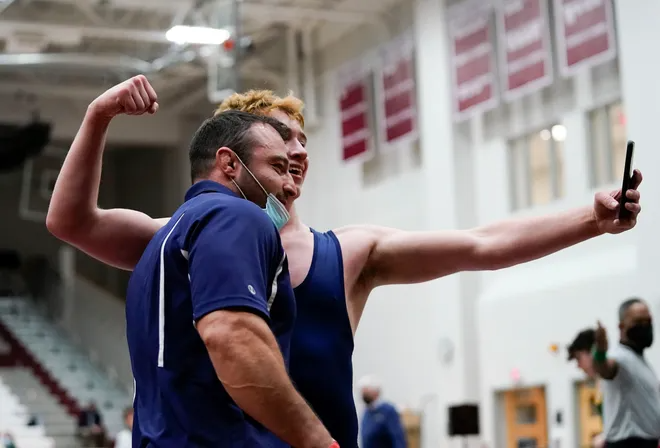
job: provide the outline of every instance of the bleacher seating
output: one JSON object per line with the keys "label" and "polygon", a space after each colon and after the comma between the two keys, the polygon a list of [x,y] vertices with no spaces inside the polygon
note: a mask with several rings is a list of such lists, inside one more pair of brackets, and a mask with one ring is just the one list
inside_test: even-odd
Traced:
{"label": "bleacher seating", "polygon": [[[78,409],[91,401],[95,402],[102,416],[109,435],[113,436],[123,427],[122,410],[132,402],[128,393],[108,379],[101,369],[94,365],[84,353],[74,345],[71,341],[58,327],[41,315],[29,301],[15,298],[1,298],[0,303],[0,321],[16,338],[20,343],[56,383],[51,389],[61,389],[63,393],[55,392],[62,404],[73,414],[77,413]],[[74,403],[68,403],[69,399]]]}
{"label": "bleacher seating", "polygon": [[13,436],[17,447],[44,448],[53,448],[56,446],[53,439],[45,435],[44,427],[40,425],[32,426],[27,425],[30,415],[29,411],[3,381],[4,372],[0,370],[0,434],[7,432]]}

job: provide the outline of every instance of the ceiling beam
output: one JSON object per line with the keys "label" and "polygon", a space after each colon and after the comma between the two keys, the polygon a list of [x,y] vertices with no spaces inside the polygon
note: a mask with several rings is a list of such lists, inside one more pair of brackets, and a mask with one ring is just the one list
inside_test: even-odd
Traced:
{"label": "ceiling beam", "polygon": [[[268,18],[270,22],[287,22],[303,20],[313,20],[329,22],[352,23],[372,23],[380,20],[376,11],[352,10],[343,10],[328,8],[319,8],[283,5],[267,3],[243,1],[241,7],[244,16],[248,18]],[[194,2],[178,0],[111,0],[109,7],[114,6],[121,9],[132,10],[156,10],[160,12],[166,11],[175,14],[181,10],[182,6],[188,4],[192,6]],[[78,4],[83,3],[94,3],[94,0],[45,0],[52,3]]]}
{"label": "ceiling beam", "polygon": [[165,35],[166,31],[155,31],[132,29],[89,26],[56,24],[52,23],[0,20],[0,35],[9,35],[17,32],[38,33],[43,33],[47,34],[56,33],[61,33],[65,34],[78,33],[85,36],[106,39],[130,41],[138,41],[156,43],[169,43]]}
{"label": "ceiling beam", "polygon": [[51,84],[21,83],[2,82],[0,85],[0,94],[9,95],[24,93],[28,93],[32,95],[47,97],[68,98],[91,101],[103,92],[103,87],[98,88],[77,86],[59,86]]}
{"label": "ceiling beam", "polygon": [[269,18],[273,21],[291,22],[307,21],[337,22],[342,23],[351,23],[356,24],[377,22],[379,18],[377,14],[354,11],[346,11],[334,9],[326,9],[305,7],[289,6],[271,4],[243,3],[242,8],[245,16],[257,18]]}

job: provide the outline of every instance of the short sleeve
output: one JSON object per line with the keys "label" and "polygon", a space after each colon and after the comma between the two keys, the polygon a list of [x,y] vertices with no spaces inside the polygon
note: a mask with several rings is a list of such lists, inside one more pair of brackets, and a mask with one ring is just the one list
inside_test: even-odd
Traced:
{"label": "short sleeve", "polygon": [[268,285],[272,262],[276,256],[279,244],[275,227],[261,210],[249,203],[238,203],[231,206],[213,209],[197,219],[188,232],[187,241],[190,282],[193,311],[193,317],[196,322],[210,312],[226,309],[234,309],[238,308],[254,312],[267,319],[269,318],[267,303]]}
{"label": "short sleeve", "polygon": [[[630,366],[635,363],[634,355],[633,355],[626,350],[619,346],[615,346],[614,348],[607,353],[608,358],[615,360],[618,366],[620,372],[624,372],[624,374],[635,368]],[[618,373],[615,378],[619,377]]]}

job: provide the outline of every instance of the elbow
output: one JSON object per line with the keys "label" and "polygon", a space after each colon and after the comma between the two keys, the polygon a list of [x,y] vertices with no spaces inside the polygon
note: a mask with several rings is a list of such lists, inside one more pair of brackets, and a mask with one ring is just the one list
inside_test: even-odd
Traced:
{"label": "elbow", "polygon": [[79,230],[79,225],[76,224],[75,220],[65,214],[59,213],[50,209],[49,210],[46,219],[46,226],[48,231],[57,238],[64,241],[70,241]]}
{"label": "elbow", "polygon": [[71,226],[66,219],[56,212],[50,208],[47,214],[46,221],[46,225],[47,229],[51,234],[59,239],[64,239],[67,235],[71,233]]}
{"label": "elbow", "polygon": [[51,204],[46,217],[46,228],[52,235],[61,240],[71,243],[85,233],[86,229],[90,229],[91,218],[84,216],[79,212],[71,210],[66,210]]}
{"label": "elbow", "polygon": [[202,341],[213,358],[227,362],[235,361],[244,350],[249,350],[249,345],[254,343],[255,332],[250,322],[250,318],[257,318],[251,315],[246,316],[247,313],[230,311],[216,311],[202,318],[198,324],[198,330]]}
{"label": "elbow", "polygon": [[603,368],[605,369],[595,369],[597,374],[603,379],[608,381],[614,379],[616,375],[616,371],[617,370],[613,369]]}

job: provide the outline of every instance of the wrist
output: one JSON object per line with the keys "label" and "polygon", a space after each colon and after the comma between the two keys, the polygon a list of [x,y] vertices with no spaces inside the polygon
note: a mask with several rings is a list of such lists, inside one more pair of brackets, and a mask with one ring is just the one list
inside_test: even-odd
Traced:
{"label": "wrist", "polygon": [[592,357],[595,362],[600,363],[604,363],[607,359],[607,351],[597,347],[595,347],[592,353]]}
{"label": "wrist", "polygon": [[594,207],[589,207],[588,212],[585,219],[587,228],[589,233],[593,236],[599,236],[605,233],[599,228],[598,221]]}
{"label": "wrist", "polygon": [[109,125],[110,121],[115,117],[109,116],[103,112],[94,99],[88,106],[85,117],[86,121],[91,121],[95,124],[100,124]]}

